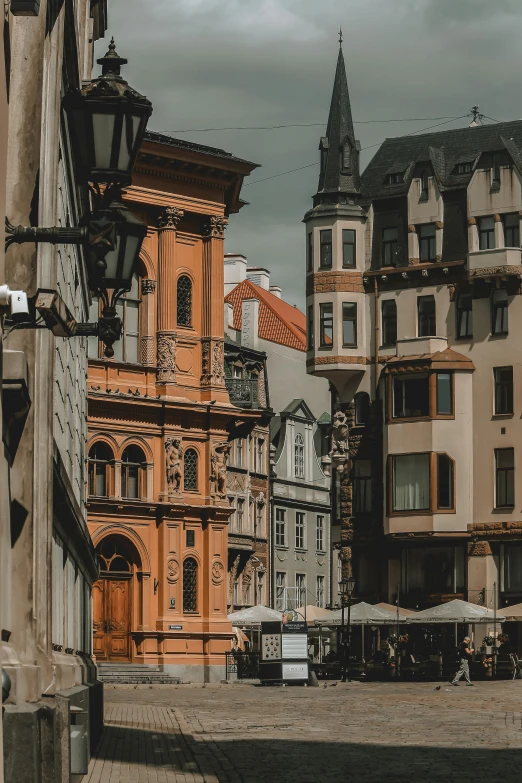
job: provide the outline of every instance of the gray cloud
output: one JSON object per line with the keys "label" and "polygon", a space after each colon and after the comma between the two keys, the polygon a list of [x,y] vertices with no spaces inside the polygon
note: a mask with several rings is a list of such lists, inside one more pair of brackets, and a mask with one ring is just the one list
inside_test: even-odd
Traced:
{"label": "gray cloud", "polygon": [[[131,60],[125,75],[155,103],[150,128],[163,131],[244,125],[326,122],[337,53],[337,30],[341,22],[354,119],[456,116],[465,114],[473,104],[479,104],[483,113],[498,120],[522,117],[520,78],[522,59],[519,49],[522,5],[516,0],[322,0],[147,0],[109,0],[109,32],[116,37],[119,52]],[[246,253],[252,265],[267,265],[289,301],[304,305],[304,228],[301,221],[317,185],[317,166],[255,185],[256,180],[315,162],[321,127],[267,131],[192,133],[179,136],[223,148],[261,164],[242,193],[251,204],[232,218],[227,237],[227,249]],[[386,138],[424,128],[436,121],[355,125],[363,147],[370,147]],[[363,151],[363,165],[376,150]],[[462,127],[465,119],[442,127]],[[107,46],[106,40],[98,45],[98,52]]]}

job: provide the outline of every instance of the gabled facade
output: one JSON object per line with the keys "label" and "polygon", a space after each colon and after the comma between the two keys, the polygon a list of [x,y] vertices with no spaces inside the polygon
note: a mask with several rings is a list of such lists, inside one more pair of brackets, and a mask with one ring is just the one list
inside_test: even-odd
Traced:
{"label": "gabled facade", "polygon": [[228,523],[231,512],[227,492],[227,466],[233,440],[240,435],[246,437],[263,415],[255,406],[239,407],[231,402],[225,376],[223,307],[223,242],[229,215],[241,209],[241,182],[256,166],[220,150],[149,132],[139,154],[132,185],[126,193],[130,207],[149,227],[134,285],[122,302],[123,336],[112,359],[105,358],[97,341],[91,341],[89,368],[89,467],[88,500],[89,528],[102,574],[93,590],[94,648],[98,661],[156,664],[166,673],[191,681],[221,680],[232,633],[227,616]]}
{"label": "gabled facade", "polygon": [[[522,376],[517,340],[522,319],[520,217],[522,213],[522,121],[517,121],[385,140],[358,182],[342,179],[342,126],[331,121],[328,133],[334,139],[322,168],[337,170],[337,188],[325,188],[322,175],[312,209],[305,216],[307,242],[308,372],[328,379],[336,391],[332,454],[339,556],[345,575],[353,570],[361,598],[392,600],[400,585],[401,601],[415,607],[464,596],[473,601],[512,603],[522,595],[522,519],[517,511],[520,426],[517,403]],[[343,73],[338,68],[334,96],[342,93]],[[338,117],[332,104],[330,119]],[[344,115],[351,113],[345,100]]]}
{"label": "gabled facade", "polygon": [[330,504],[328,458],[323,460],[330,422],[324,417],[320,425],[303,399],[295,399],[271,422],[271,459],[274,475],[272,490],[273,522],[273,539],[272,546],[274,607],[282,611],[289,607],[295,608],[313,604],[323,607],[330,603],[331,562],[330,551]]}

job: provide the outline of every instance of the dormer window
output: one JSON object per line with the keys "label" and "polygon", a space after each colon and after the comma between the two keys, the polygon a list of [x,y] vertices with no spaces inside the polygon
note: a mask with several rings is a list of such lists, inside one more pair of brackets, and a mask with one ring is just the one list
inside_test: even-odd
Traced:
{"label": "dormer window", "polygon": [[347,137],[342,144],[340,150],[340,168],[343,173],[347,174],[351,173],[352,159],[352,149],[350,141]]}
{"label": "dormer window", "polygon": [[472,169],[472,163],[470,162],[463,162],[457,164],[455,169],[455,173],[458,175],[462,175],[471,173]]}
{"label": "dormer window", "polygon": [[498,154],[494,154],[492,164],[492,175],[491,190],[496,191],[500,189],[500,162]]}
{"label": "dormer window", "polygon": [[420,201],[427,201],[429,197],[429,173],[426,168],[421,174],[420,183]]}
{"label": "dormer window", "polygon": [[404,180],[404,172],[396,172],[388,175],[387,180],[387,184],[391,185],[395,185],[402,184]]}

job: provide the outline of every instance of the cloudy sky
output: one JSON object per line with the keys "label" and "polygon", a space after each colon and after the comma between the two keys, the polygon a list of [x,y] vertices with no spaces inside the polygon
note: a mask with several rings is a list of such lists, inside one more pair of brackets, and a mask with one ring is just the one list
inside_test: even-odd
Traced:
{"label": "cloudy sky", "polygon": [[[273,284],[280,284],[288,302],[304,305],[304,228],[301,221],[317,185],[318,165],[283,176],[263,180],[279,173],[316,163],[322,126],[268,130],[197,132],[191,129],[307,123],[326,123],[337,56],[337,31],[341,23],[344,35],[344,51],[356,131],[364,150],[362,162],[364,167],[383,138],[409,133],[443,121],[430,118],[461,117],[476,103],[484,114],[499,121],[522,117],[522,49],[520,45],[522,6],[519,0],[289,0],[109,0],[109,35],[115,34],[119,53],[131,60],[125,74],[131,83],[153,101],[154,111],[149,128],[218,147],[261,164],[242,193],[251,204],[231,219],[225,250],[246,254],[251,265],[269,267]],[[470,121],[462,118],[441,126],[445,129],[465,126]],[[407,118],[422,118],[414,122],[362,123],[369,120],[399,120]],[[106,48],[107,41],[100,42],[97,51]]]}

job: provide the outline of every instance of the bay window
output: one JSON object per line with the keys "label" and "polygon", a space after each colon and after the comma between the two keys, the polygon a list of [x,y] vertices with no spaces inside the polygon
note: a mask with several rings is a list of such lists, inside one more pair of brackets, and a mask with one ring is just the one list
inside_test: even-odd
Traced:
{"label": "bay window", "polygon": [[520,248],[520,217],[518,213],[511,214],[507,214],[503,216],[504,238],[504,243],[505,247],[514,248]]}
{"label": "bay window", "polygon": [[343,268],[352,268],[356,266],[356,248],[355,244],[356,236],[355,230],[351,229],[342,229],[343,255]]}
{"label": "bay window", "polygon": [[332,303],[324,303],[320,305],[320,347],[327,347],[331,348],[333,345],[333,307]]}
{"label": "bay window", "polygon": [[342,310],[343,347],[357,347],[357,303],[343,303]]}
{"label": "bay window", "polygon": [[436,374],[436,411],[437,415],[445,416],[446,415],[451,416],[453,412],[452,374],[448,372],[441,372]]}
{"label": "bay window", "polygon": [[455,510],[455,463],[449,456],[443,453],[433,453],[424,453],[396,455],[391,456],[391,509],[391,513],[412,512],[420,512],[433,513]]}
{"label": "bay window", "polygon": [[398,262],[398,252],[399,248],[398,243],[398,228],[387,228],[383,230],[382,237],[382,242],[383,256],[382,260],[383,266],[391,266],[396,267]]}
{"label": "bay window", "polygon": [[393,377],[393,418],[408,418],[429,417],[429,377],[428,373],[402,376],[398,375]]}
{"label": "bay window", "polygon": [[479,250],[494,249],[495,247],[495,222],[493,217],[484,217],[478,219]]}
{"label": "bay window", "polygon": [[436,336],[436,316],[435,299],[433,295],[429,295],[427,296],[419,296],[417,300],[418,314],[418,337],[432,336]]}
{"label": "bay window", "polygon": [[332,268],[332,229],[320,230],[320,268]]}
{"label": "bay window", "polygon": [[436,228],[435,224],[423,224],[418,227],[419,257],[421,262],[432,262],[436,260]]}

